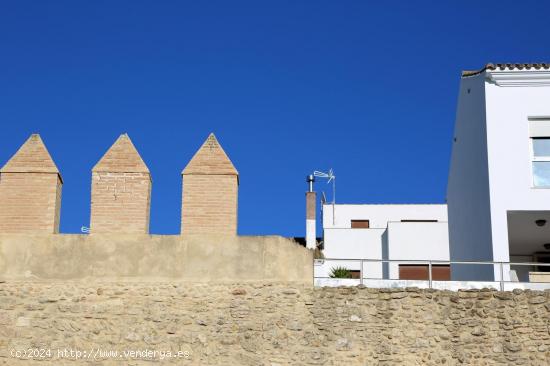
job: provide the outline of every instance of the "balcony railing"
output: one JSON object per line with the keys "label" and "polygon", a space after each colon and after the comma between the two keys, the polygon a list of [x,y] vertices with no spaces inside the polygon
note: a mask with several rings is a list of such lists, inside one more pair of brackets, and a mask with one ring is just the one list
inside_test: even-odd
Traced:
{"label": "balcony railing", "polygon": [[[327,258],[314,260],[314,286],[344,286],[365,285],[371,287],[418,287],[455,290],[487,287],[502,291],[516,289],[535,289],[539,290],[550,289],[550,263],[528,262],[467,261],[417,260],[361,259]],[[398,274],[400,265],[420,265],[427,266],[427,279],[415,280],[400,279]],[[334,267],[343,267],[355,271],[359,270],[359,278],[332,278],[326,274]],[[450,265],[451,280],[433,279],[433,267],[442,265]]]}

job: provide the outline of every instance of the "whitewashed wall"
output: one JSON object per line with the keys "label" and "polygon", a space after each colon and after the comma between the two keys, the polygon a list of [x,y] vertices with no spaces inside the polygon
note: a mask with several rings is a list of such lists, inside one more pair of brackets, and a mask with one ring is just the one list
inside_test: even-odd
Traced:
{"label": "whitewashed wall", "polygon": [[[328,228],[324,230],[324,249],[323,253],[325,258],[346,259],[362,259],[366,258],[375,259],[382,259],[382,239],[385,229],[338,229]],[[342,266],[352,270],[359,270],[359,262],[355,261],[325,261],[325,264],[320,268],[314,269],[319,276],[327,277],[332,267]],[[381,278],[382,274],[382,263],[375,264],[364,267],[364,276],[368,278]]]}
{"label": "whitewashed wall", "polygon": [[[425,260],[450,261],[448,233],[448,222],[428,223],[414,223],[390,222],[388,225],[388,248],[389,259],[394,260]],[[393,263],[389,265],[390,269],[389,275],[391,279],[399,279],[399,274],[398,263]]]}
{"label": "whitewashed wall", "polygon": [[323,228],[351,228],[351,220],[362,219],[370,220],[370,228],[386,228],[389,221],[400,221],[404,219],[425,220],[432,220],[447,221],[447,210],[445,204],[339,204],[335,205],[334,210],[335,214],[333,224],[333,210],[331,204],[325,204],[323,207]]}
{"label": "whitewashed wall", "polygon": [[[448,238],[447,233],[447,209],[445,204],[435,204],[415,205],[411,204],[389,205],[335,205],[335,225],[332,224],[332,205],[324,205],[323,210],[324,238],[324,257],[332,259],[393,259],[413,259],[420,259],[449,260]],[[322,264],[318,263],[314,269],[316,277],[328,277],[331,269],[338,266],[342,266],[352,270],[360,270],[360,263],[356,261],[333,261],[325,260]],[[364,262],[363,270],[364,278],[390,278],[390,273],[388,264]],[[370,229],[351,228],[351,220],[370,220]],[[400,220],[439,220],[435,223],[401,223]],[[397,278],[396,265],[391,275]],[[392,227],[395,231],[392,236]]]}
{"label": "whitewashed wall", "polygon": [[[447,199],[449,222],[450,255],[452,261],[483,260],[492,261],[493,255],[491,233],[491,221],[487,149],[487,141],[485,123],[485,101],[484,76],[479,76],[462,79],[459,94],[447,191]],[[452,273],[452,278],[458,280],[493,279],[493,273],[490,267],[477,267],[453,265],[451,269]]]}
{"label": "whitewashed wall", "polygon": [[[492,72],[497,78],[496,82],[486,82],[485,87],[486,92],[487,136],[490,190],[491,221],[493,253],[495,261],[509,261],[509,254],[507,216],[507,210],[526,210],[541,211],[550,210],[550,189],[544,188],[532,188],[531,154],[529,130],[529,118],[536,117],[550,117],[550,86],[541,86],[543,79],[525,80],[525,86],[507,86],[505,82],[497,80],[502,73]],[[539,73],[525,73],[518,71],[511,73],[518,78],[528,77]]]}
{"label": "whitewashed wall", "polygon": [[[508,234],[507,211],[550,211],[550,189],[534,188],[532,182],[529,118],[550,117],[550,75],[547,71],[495,70],[471,78],[462,78],[458,105],[455,129],[456,141],[453,148],[447,194],[449,213],[449,231],[452,260],[479,260],[510,261]],[[479,273],[465,268],[453,270],[453,279],[488,279],[499,278],[498,270]],[[508,269],[504,275],[508,279]]]}

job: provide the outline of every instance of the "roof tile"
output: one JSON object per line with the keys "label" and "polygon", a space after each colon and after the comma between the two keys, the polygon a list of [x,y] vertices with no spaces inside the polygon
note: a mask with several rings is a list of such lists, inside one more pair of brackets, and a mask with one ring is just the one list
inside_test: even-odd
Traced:
{"label": "roof tile", "polygon": [[462,71],[462,77],[468,77],[477,75],[482,73],[487,70],[521,70],[526,69],[528,70],[533,69],[537,70],[546,69],[550,69],[550,63],[497,63],[495,64],[491,63],[487,63],[482,69],[476,70],[466,71]]}

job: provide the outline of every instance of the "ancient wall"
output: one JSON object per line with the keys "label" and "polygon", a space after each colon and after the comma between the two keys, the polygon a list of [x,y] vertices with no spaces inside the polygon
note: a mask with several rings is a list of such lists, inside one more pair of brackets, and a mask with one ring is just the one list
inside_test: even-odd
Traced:
{"label": "ancient wall", "polygon": [[[135,365],[162,364],[185,365],[488,365],[547,365],[550,358],[550,292],[516,291],[512,293],[477,290],[454,292],[412,289],[380,290],[360,288],[331,288],[313,289],[309,286],[269,283],[195,284],[176,281],[152,282],[107,282],[95,280],[54,282],[7,281],[0,284],[0,365],[63,365],[68,364]],[[43,351],[35,353],[36,362],[30,362],[22,356],[30,349],[49,350],[50,357]]]}
{"label": "ancient wall", "polygon": [[74,235],[68,234],[46,235],[32,235],[0,234],[0,280],[58,280],[128,279],[145,281],[164,280],[182,280],[198,282],[259,281],[284,281],[306,283],[312,285],[313,277],[313,251],[308,250],[291,240],[276,236],[240,236],[210,235],[190,236],[168,235],[106,234]]}

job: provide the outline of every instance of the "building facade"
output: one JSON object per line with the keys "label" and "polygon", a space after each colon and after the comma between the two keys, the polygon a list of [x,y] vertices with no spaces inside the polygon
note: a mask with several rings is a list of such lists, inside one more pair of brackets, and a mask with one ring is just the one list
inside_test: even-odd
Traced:
{"label": "building facade", "polygon": [[[462,74],[457,111],[447,192],[451,260],[481,260],[503,262],[544,262],[550,259],[550,64],[489,64],[483,69]],[[473,279],[498,280],[501,275],[496,267],[452,266],[453,278],[464,280]],[[520,281],[528,280],[527,276],[538,268],[506,268],[503,274],[506,280],[517,275]]]}
{"label": "building facade", "polygon": [[[450,257],[448,239],[447,208],[444,204],[326,204],[322,206],[323,250],[324,260],[317,261],[315,268],[315,278],[329,278],[332,268],[344,267],[351,271],[354,278],[359,278],[361,270],[359,259],[403,261],[405,262],[393,262],[369,261],[363,262],[363,279],[427,279],[428,275],[426,260],[441,261],[448,261]],[[432,271],[434,279],[450,279],[449,264],[436,262]],[[415,259],[424,263],[414,263]]]}

